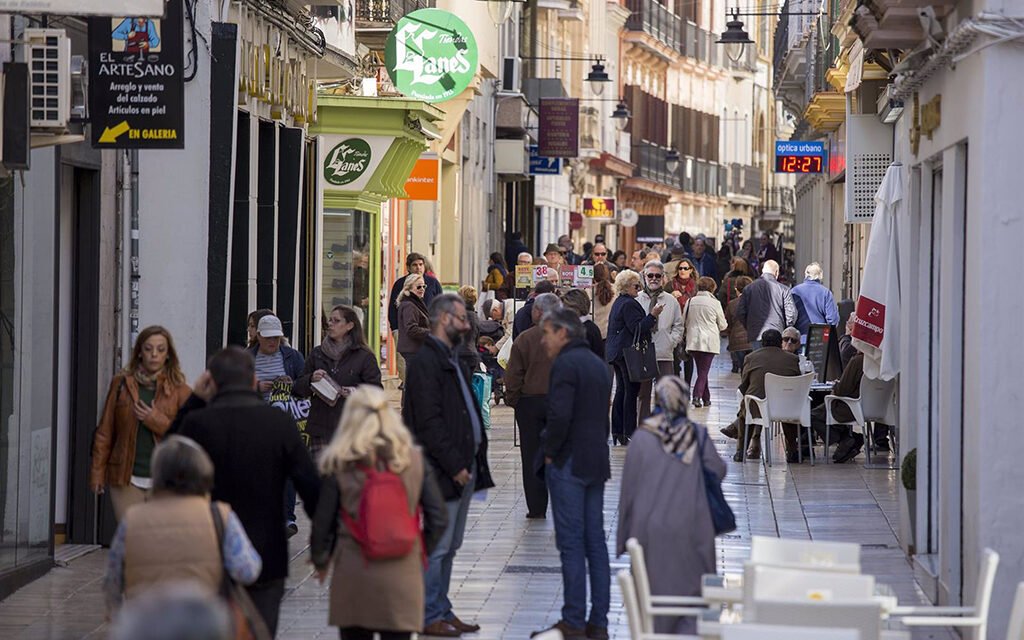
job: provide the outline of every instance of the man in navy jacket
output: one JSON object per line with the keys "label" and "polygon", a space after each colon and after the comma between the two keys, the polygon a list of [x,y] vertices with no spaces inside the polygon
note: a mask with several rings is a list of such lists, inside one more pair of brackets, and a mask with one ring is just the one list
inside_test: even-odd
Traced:
{"label": "man in navy jacket", "polygon": [[[541,321],[543,344],[554,361],[551,372],[546,421],[541,442],[556,534],[556,544],[561,556],[564,598],[561,620],[554,625],[566,638],[607,638],[607,619],[610,603],[610,570],[603,520],[604,484],[611,477],[607,439],[609,428],[607,404],[602,399],[610,396],[611,380],[607,366],[590,350],[582,324],[574,311],[562,308],[548,313]],[[590,580],[591,604],[589,618],[586,609],[588,565]]]}
{"label": "man in navy jacket", "polygon": [[796,328],[805,339],[811,324],[827,324],[836,327],[839,323],[838,308],[831,291],[822,284],[823,272],[819,263],[813,261],[805,268],[805,281],[793,288],[791,292],[797,312]]}

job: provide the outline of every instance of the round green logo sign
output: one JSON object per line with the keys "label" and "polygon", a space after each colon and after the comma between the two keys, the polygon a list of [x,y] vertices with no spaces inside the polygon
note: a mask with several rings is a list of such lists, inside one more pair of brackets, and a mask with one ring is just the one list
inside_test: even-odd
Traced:
{"label": "round green logo sign", "polygon": [[446,101],[460,94],[469,86],[478,69],[478,51],[474,36],[464,21],[454,14],[440,9],[427,8],[415,11],[402,17],[388,36],[385,54],[385,64],[391,79],[398,91],[407,96],[433,103]]}
{"label": "round green logo sign", "polygon": [[372,153],[370,146],[366,141],[360,138],[349,138],[334,147],[327,155],[324,162],[323,172],[325,180],[331,185],[340,186],[352,183],[361,177],[370,166]]}

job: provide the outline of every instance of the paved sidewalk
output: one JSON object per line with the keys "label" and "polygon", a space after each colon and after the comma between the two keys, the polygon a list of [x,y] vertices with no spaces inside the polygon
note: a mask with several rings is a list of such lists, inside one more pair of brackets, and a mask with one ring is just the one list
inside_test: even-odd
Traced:
{"label": "paved sidewalk", "polygon": [[[712,440],[729,463],[724,491],[737,516],[739,530],[718,540],[719,572],[739,572],[749,552],[751,535],[763,535],[858,542],[865,546],[862,553],[864,570],[895,589],[902,605],[924,603],[894,532],[898,515],[897,472],[864,469],[860,463],[840,465],[789,466],[779,461],[767,472],[763,464],[731,462],[734,443],[718,433],[735,417],[737,376],[729,373],[727,358],[718,358],[712,373],[713,407],[693,411],[692,417],[709,425]],[[520,639],[560,619],[561,581],[552,520],[527,520],[521,486],[519,452],[513,442],[512,411],[501,405],[492,412],[490,460],[496,487],[472,505],[465,544],[456,561],[451,597],[461,618],[479,622],[484,630],[468,639]],[[0,639],[45,639],[102,638],[106,636],[100,587],[105,553],[100,550],[59,568],[0,603]],[[278,637],[287,640],[337,638],[337,630],[326,627],[327,589],[311,578],[303,542],[308,536],[308,522],[303,518],[299,535],[291,540],[291,571]],[[626,449],[612,447],[613,478],[606,490],[605,515],[609,546],[613,552],[620,473]],[[611,636],[620,639],[629,637],[621,598],[613,579]],[[914,638],[957,638],[947,631],[915,631]],[[627,558],[612,558],[612,572],[629,567]]]}

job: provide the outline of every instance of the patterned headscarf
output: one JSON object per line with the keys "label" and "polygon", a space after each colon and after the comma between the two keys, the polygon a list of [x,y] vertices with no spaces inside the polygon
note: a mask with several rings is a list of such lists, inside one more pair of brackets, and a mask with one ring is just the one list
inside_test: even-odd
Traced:
{"label": "patterned headscarf", "polygon": [[641,427],[656,434],[660,439],[665,452],[675,457],[685,464],[690,464],[693,460],[697,447],[697,426],[687,417],[687,408],[691,398],[689,387],[677,376],[665,376],[658,381],[655,387],[655,411],[643,423]]}

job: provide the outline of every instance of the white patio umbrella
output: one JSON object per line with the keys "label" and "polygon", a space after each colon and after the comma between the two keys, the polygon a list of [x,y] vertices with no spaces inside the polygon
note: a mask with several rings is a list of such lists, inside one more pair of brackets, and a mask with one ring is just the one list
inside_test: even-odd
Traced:
{"label": "white patio umbrella", "polygon": [[903,166],[895,162],[888,168],[875,197],[876,205],[868,246],[860,292],[856,307],[856,322],[852,332],[852,344],[864,354],[864,374],[871,379],[891,380],[899,373],[899,346],[900,292],[897,219],[903,212]]}

